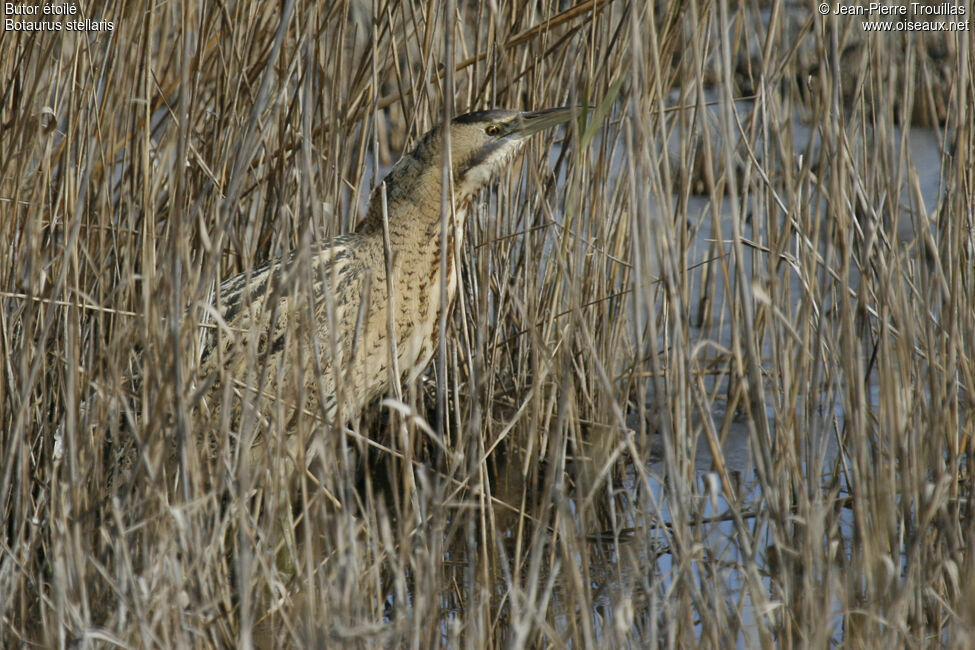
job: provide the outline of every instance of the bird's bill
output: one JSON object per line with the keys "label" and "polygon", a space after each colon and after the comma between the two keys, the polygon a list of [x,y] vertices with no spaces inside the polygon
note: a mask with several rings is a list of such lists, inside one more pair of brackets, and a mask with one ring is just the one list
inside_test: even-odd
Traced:
{"label": "bird's bill", "polygon": [[524,137],[564,123],[570,120],[579,109],[573,105],[536,111],[523,112],[511,123],[511,133]]}

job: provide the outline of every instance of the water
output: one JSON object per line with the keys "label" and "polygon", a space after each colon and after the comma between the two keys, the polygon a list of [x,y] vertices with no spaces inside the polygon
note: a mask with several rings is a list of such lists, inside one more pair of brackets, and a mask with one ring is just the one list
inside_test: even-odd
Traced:
{"label": "water", "polygon": [[[727,374],[705,375],[706,394],[719,396],[711,402],[709,415],[717,429],[728,424],[717,459],[698,420],[692,420],[678,438],[692,431],[694,435],[689,451],[693,467],[693,485],[681,485],[686,495],[678,501],[691,505],[704,547],[694,554],[708,561],[695,563],[690,572],[701,584],[710,584],[718,598],[741,599],[728,605],[737,611],[739,648],[761,646],[756,613],[781,607],[769,578],[761,578],[767,600],[757,603],[750,599],[756,590],[747,588],[749,560],[741,544],[740,529],[728,512],[757,513],[768,505],[755,477],[755,443],[745,417],[727,411]],[[670,486],[687,478],[668,476],[669,464],[662,459],[651,462],[645,477],[632,471],[624,488],[634,501],[643,500],[647,510],[656,513],[658,534],[637,536],[638,544],[607,544],[601,559],[590,558],[598,635],[613,625],[632,625],[634,584],[646,579],[629,575],[634,566],[651,567],[656,586],[645,590],[646,598],[654,600],[680,572],[668,547],[672,542],[665,529],[672,522]],[[727,311],[736,298],[726,295],[723,282],[705,279],[706,268],[718,256],[732,256],[733,216],[728,197],[694,196],[687,202],[685,216],[693,235],[684,258],[690,293],[687,304],[695,309],[686,348],[704,350],[703,342],[732,349],[732,325]],[[905,176],[896,223],[886,225],[894,246],[909,246],[915,238],[933,230],[930,215],[943,195],[941,148],[936,131],[913,127],[903,140],[909,149],[903,157],[909,163],[898,170]],[[844,414],[840,395],[806,386],[793,410],[798,422],[819,423],[803,434],[802,473],[821,485],[839,484],[841,495],[849,493],[842,469],[838,436],[844,429]],[[783,318],[796,318],[808,293],[796,268],[785,265],[777,282],[788,282],[792,303],[775,305]],[[819,152],[817,131],[797,121],[791,125],[797,150]],[[759,569],[764,570],[776,552],[760,527],[752,530],[752,542],[757,544]],[[740,263],[751,272],[763,273],[767,265],[762,251],[746,246]],[[733,507],[725,499],[717,469],[722,466],[735,483],[739,501]],[[769,394],[765,412],[773,438],[779,423],[776,415],[787,412],[786,405],[770,403],[776,396]],[[841,539],[853,539],[853,513],[847,509],[840,514]],[[753,223],[763,223],[755,217],[744,224],[743,238],[758,243],[765,234],[753,232]],[[873,406],[879,403],[876,373],[872,373],[867,395]],[[839,603],[835,603],[837,614],[829,624],[838,642],[842,622]],[[902,133],[894,131],[893,160],[901,160]],[[767,337],[762,341],[761,356],[771,360],[774,342]],[[755,214],[763,208],[749,195],[743,212]],[[646,267],[661,273],[653,251],[647,251]],[[736,107],[743,121],[754,106],[742,101]],[[652,443],[659,457],[664,451],[665,443],[658,433]],[[715,231],[712,200],[718,200],[720,230]],[[752,289],[760,292],[763,279],[757,275]],[[640,526],[642,522],[626,521],[620,527]],[[858,279],[855,273],[850,278],[851,288],[857,288]],[[653,540],[652,548],[642,545],[643,540]],[[678,205],[678,198],[673,195],[671,205]],[[647,395],[651,409],[655,397]],[[555,619],[569,625],[564,616]]]}

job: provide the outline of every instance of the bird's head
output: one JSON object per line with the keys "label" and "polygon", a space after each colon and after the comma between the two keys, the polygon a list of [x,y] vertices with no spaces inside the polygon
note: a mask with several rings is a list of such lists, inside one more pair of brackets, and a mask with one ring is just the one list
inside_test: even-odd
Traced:
{"label": "bird's head", "polygon": [[[450,122],[449,136],[454,193],[460,205],[469,201],[520,151],[531,135],[569,120],[576,109],[571,106],[537,111],[523,112],[507,110],[491,110],[468,113],[455,118]],[[386,189],[390,206],[410,204],[439,223],[442,171],[444,163],[444,129],[439,125],[421,137],[414,148],[400,159],[385,178]],[[382,204],[375,192],[370,205],[370,209],[361,229],[378,231],[381,226]]]}
{"label": "bird's head", "polygon": [[494,110],[474,112],[456,117],[451,123],[450,134],[451,161],[454,172],[455,189],[461,196],[469,197],[485,186],[523,147],[531,135],[569,120],[574,112],[572,106],[530,112],[522,112],[507,110]]}

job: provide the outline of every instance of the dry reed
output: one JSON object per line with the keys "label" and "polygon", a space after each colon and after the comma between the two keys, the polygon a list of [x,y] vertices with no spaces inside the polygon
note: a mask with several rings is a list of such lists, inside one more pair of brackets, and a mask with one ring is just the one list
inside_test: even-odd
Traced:
{"label": "dry reed", "polygon": [[[970,647],[975,641],[975,520],[971,511],[975,383],[975,104],[971,32],[866,34],[857,20],[779,2],[441,2],[119,3],[94,1],[81,9],[115,27],[99,33],[3,32],[0,48],[0,502],[4,522],[0,561],[0,641],[5,646],[248,647],[346,645],[361,647],[825,647]],[[538,141],[485,198],[464,254],[463,289],[436,366],[394,404],[378,404],[344,432],[308,416],[294,426],[322,456],[294,492],[280,462],[243,467],[232,443],[221,448],[215,484],[166,482],[160,460],[173,442],[190,454],[200,310],[216,281],[277,255],[352,229],[376,173],[443,116],[446,103],[453,113],[488,107],[538,108],[568,104],[593,107],[565,131]],[[934,196],[925,196],[912,136],[923,123],[939,146]],[[248,441],[263,425],[245,419],[234,435]],[[750,452],[744,465],[727,458],[729,443]]]}

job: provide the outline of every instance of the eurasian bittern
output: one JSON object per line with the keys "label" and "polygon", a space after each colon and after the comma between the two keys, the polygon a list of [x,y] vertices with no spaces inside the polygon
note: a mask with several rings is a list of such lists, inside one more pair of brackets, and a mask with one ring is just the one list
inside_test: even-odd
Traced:
{"label": "eurasian bittern", "polygon": [[[535,112],[496,110],[468,113],[451,120],[449,136],[453,183],[453,209],[442,201],[444,134],[441,126],[427,132],[384,178],[386,220],[381,188],[373,192],[365,220],[355,234],[344,235],[312,247],[310,259],[296,252],[273,260],[221,283],[215,306],[219,328],[203,347],[202,370],[217,381],[202,400],[212,422],[218,403],[224,425],[239,416],[241,406],[249,402],[257,414],[271,413],[270,404],[289,404],[281,426],[288,427],[299,406],[312,416],[347,420],[389,389],[395,373],[390,370],[394,349],[398,374],[411,382],[426,369],[438,345],[440,308],[451,309],[459,280],[453,250],[463,250],[464,224],[478,192],[519,152],[530,135],[567,121],[574,109],[558,108]],[[448,215],[446,256],[441,251],[442,208]],[[268,371],[248,376],[248,361],[255,353],[262,364],[250,364],[251,371],[263,365]],[[446,264],[446,292],[442,303],[441,264]],[[279,383],[289,374],[296,379],[288,388]]]}

